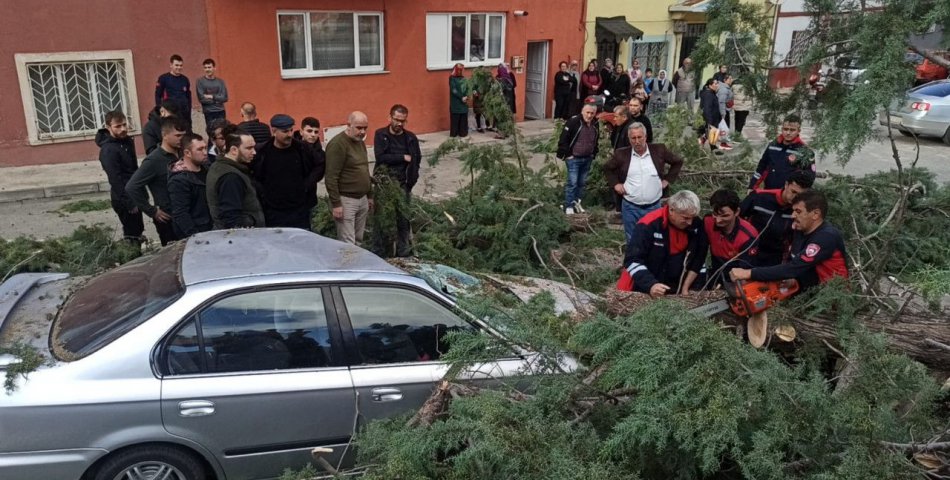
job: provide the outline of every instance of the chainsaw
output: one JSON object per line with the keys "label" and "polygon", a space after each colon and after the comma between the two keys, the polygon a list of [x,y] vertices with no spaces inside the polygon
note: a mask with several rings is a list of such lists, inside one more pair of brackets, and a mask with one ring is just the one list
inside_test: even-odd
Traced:
{"label": "chainsaw", "polygon": [[777,303],[790,297],[799,290],[798,282],[792,278],[787,280],[763,282],[739,280],[735,282],[725,282],[723,288],[727,292],[728,298],[694,308],[689,312],[709,317],[729,309],[738,316],[747,318],[747,330],[750,343],[757,348],[764,345],[767,335],[767,316],[766,311]]}

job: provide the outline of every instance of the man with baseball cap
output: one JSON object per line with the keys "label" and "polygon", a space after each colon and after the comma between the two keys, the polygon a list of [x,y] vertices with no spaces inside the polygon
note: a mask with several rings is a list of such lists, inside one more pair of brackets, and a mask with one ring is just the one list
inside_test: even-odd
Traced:
{"label": "man with baseball cap", "polygon": [[270,120],[272,135],[269,141],[257,145],[254,160],[251,166],[252,175],[257,181],[261,188],[265,220],[267,227],[289,227],[310,230],[310,211],[317,204],[316,185],[323,178],[325,170],[325,162],[320,162],[302,142],[293,138],[294,119],[287,114],[276,114]]}

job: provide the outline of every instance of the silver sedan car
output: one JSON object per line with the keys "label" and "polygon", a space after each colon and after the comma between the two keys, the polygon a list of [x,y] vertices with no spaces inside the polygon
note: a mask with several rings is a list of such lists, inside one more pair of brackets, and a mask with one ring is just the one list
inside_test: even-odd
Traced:
{"label": "silver sedan car", "polygon": [[950,145],[950,80],[938,80],[914,88],[908,91],[904,99],[892,105],[889,118],[886,112],[881,114],[880,123],[885,126],[889,121],[891,126],[906,135],[929,136],[942,138],[945,144]]}
{"label": "silver sedan car", "polygon": [[[334,449],[326,458],[333,464],[351,462],[350,438],[363,422],[418,409],[448,369],[439,359],[448,347],[443,339],[448,332],[484,330],[497,335],[490,327],[458,311],[452,299],[431,286],[357,247],[293,228],[206,232],[90,279],[47,274],[20,274],[0,286],[0,344],[29,343],[42,352],[49,362],[18,381],[14,391],[0,394],[0,478],[7,480],[66,479],[112,480],[123,479],[257,479],[278,477],[285,468],[299,468],[312,461],[311,450],[317,446]],[[513,347],[511,356],[472,369],[465,378],[479,382],[522,373],[538,359]],[[0,358],[1,369],[18,361],[8,355]]]}

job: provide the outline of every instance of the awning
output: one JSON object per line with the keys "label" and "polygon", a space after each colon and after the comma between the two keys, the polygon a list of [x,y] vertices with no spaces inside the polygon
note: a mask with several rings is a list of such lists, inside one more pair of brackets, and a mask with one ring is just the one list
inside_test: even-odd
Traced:
{"label": "awning", "polygon": [[617,16],[615,17],[596,17],[596,35],[599,37],[608,37],[613,36],[617,42],[623,41],[632,37],[634,40],[641,39],[643,32],[627,22],[625,16]]}
{"label": "awning", "polygon": [[668,10],[671,13],[705,13],[709,6],[709,0],[681,0],[681,1],[669,7]]}

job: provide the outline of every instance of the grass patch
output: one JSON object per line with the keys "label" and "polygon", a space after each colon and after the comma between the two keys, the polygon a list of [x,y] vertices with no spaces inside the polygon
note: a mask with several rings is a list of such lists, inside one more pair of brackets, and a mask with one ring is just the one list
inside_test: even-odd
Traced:
{"label": "grass patch", "polygon": [[111,202],[107,199],[100,200],[81,200],[64,204],[58,211],[64,213],[90,212],[107,210],[111,208]]}

